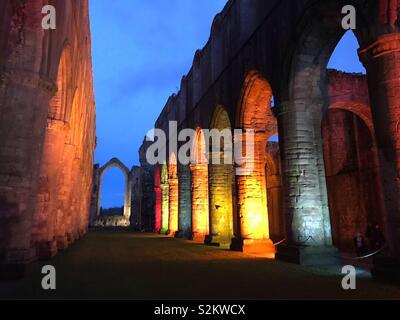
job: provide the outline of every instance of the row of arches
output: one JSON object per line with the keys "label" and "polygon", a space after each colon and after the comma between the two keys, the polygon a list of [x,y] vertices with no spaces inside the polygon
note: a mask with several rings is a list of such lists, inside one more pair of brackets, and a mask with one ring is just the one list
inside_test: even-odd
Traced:
{"label": "row of arches", "polygon": [[[92,80],[87,73],[76,73],[71,67],[78,62],[73,59],[71,51],[72,44],[66,42],[59,59],[56,81],[56,91],[50,100],[47,112],[47,119],[40,168],[38,191],[36,195],[36,205],[33,217],[33,224],[32,241],[37,248],[38,256],[42,259],[46,259],[52,256],[59,250],[63,250],[86,233],[88,228],[88,217],[87,213],[90,209],[91,201],[93,151],[95,146],[94,123],[95,119],[94,110],[92,103],[93,95],[87,82]],[[75,83],[81,83],[77,87]]]}
{"label": "row of arches", "polygon": [[[222,160],[219,165],[207,160],[212,158],[225,159],[224,149],[216,150],[210,141],[206,141],[202,128],[197,128],[193,146],[196,161],[189,165],[179,164],[175,154],[171,154],[169,163],[157,166],[154,171],[156,231],[166,234],[189,238],[197,241],[246,252],[261,254],[272,257],[275,252],[274,244],[285,239],[287,232],[287,218],[285,214],[280,144],[277,119],[273,109],[273,93],[268,81],[258,72],[252,71],[246,77],[238,110],[236,127],[243,129],[254,130],[254,158],[242,164],[225,164]],[[381,222],[379,175],[379,167],[373,126],[368,101],[351,101],[345,91],[342,98],[339,90],[330,95],[331,104],[323,116],[319,125],[323,142],[324,168],[324,176],[327,180],[329,210],[327,223],[332,226],[332,236],[335,245],[344,251],[353,251],[353,238],[356,233],[364,231],[369,223]],[[220,105],[215,108],[209,129],[232,130],[231,117],[226,109]],[[366,87],[366,78],[361,75],[349,75],[347,80],[342,73],[330,72],[328,76],[332,83],[343,82],[363,82]],[[246,133],[241,137],[233,136],[244,143]],[[247,174],[238,174],[238,169],[243,170]],[[250,146],[243,145],[243,151]],[[369,186],[369,190],[365,192],[365,186]],[[222,140],[219,146],[225,146]],[[343,194],[343,187],[348,193]],[[371,206],[376,209],[371,213]]]}

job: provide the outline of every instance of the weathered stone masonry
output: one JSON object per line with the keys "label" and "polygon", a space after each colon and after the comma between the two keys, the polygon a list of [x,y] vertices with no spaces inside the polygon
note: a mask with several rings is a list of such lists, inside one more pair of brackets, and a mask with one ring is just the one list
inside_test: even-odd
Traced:
{"label": "weathered stone masonry", "polygon": [[0,271],[3,276],[21,276],[39,258],[47,258],[64,249],[87,232],[92,183],[93,155],[95,144],[95,110],[92,79],[91,44],[87,1],[56,0],[52,2],[58,13],[56,30],[44,31],[41,26],[42,8],[48,1],[6,1],[0,3],[0,115]]}
{"label": "weathered stone masonry", "polygon": [[[199,130],[211,128],[217,108],[224,108],[233,128],[250,128],[256,131],[256,152],[254,177],[247,180],[239,175],[232,179],[233,249],[248,250],[259,240],[264,251],[271,245],[270,236],[286,238],[286,242],[278,247],[277,258],[305,264],[333,262],[337,256],[336,246],[344,250],[350,246],[350,239],[358,229],[364,228],[366,223],[378,222],[382,224],[388,240],[389,250],[375,260],[374,275],[390,272],[390,262],[399,265],[400,222],[399,145],[400,76],[399,69],[400,35],[399,30],[399,0],[353,0],[344,2],[331,0],[319,1],[304,0],[294,1],[231,0],[213,22],[210,38],[206,46],[196,52],[191,70],[182,80],[180,91],[170,97],[154,126],[168,133],[168,121],[177,121],[179,129],[190,128]],[[355,33],[360,45],[359,55],[367,70],[368,83],[362,76],[327,72],[326,67],[333,50],[344,32],[341,23],[343,6],[349,4],[357,7],[358,23]],[[179,201],[179,221],[186,217],[189,206],[194,219],[206,209],[198,204],[209,202],[210,235],[206,240],[214,239],[213,230],[218,230],[218,205],[214,207],[221,190],[215,187],[217,169],[212,167],[202,169],[202,175],[208,175],[208,195],[198,182],[199,171],[191,165],[192,190],[188,190],[187,175],[179,169],[180,195],[192,194],[192,203]],[[278,161],[277,148],[266,142],[274,131],[279,135]],[[196,232],[198,221],[192,220],[192,232]],[[275,106],[271,114],[270,99],[273,95]],[[265,151],[265,162],[260,159]],[[271,150],[275,150],[273,155],[267,156]]]}

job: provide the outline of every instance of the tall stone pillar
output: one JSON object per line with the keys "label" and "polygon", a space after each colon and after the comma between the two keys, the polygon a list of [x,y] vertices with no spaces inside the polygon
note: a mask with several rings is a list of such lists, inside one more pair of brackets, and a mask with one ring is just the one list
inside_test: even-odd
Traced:
{"label": "tall stone pillar", "polygon": [[162,210],[161,208],[162,213],[161,220],[161,228],[160,233],[162,234],[166,234],[168,233],[169,223],[169,187],[168,183],[161,183],[162,205],[161,203]]}
{"label": "tall stone pillar", "polygon": [[162,191],[160,186],[155,186],[154,190],[155,196],[155,208],[154,206],[155,214],[155,232],[158,233],[161,231],[162,210]]}
{"label": "tall stone pillar", "polygon": [[179,190],[179,208],[178,217],[179,231],[177,237],[190,239],[191,237],[192,230],[191,225],[192,214],[191,203],[191,174],[189,165],[178,164]]}
{"label": "tall stone pillar", "polygon": [[[250,148],[254,150],[254,156],[252,157],[247,154],[245,163],[238,165],[236,178],[237,188],[237,198],[240,224],[239,225],[240,237],[232,239],[231,249],[251,253],[261,254],[273,257],[275,250],[272,242],[269,237],[269,225],[268,220],[267,197],[265,178],[265,151],[267,140],[266,134],[262,133],[256,133],[253,140],[245,133],[240,137],[235,136],[235,139],[241,139],[243,146],[243,150],[247,150]],[[253,143],[252,147],[249,143]]]}
{"label": "tall stone pillar", "polygon": [[168,234],[172,236],[175,236],[178,231],[178,221],[179,199],[179,185],[178,178],[176,177],[172,177],[168,179],[169,189],[169,215]]}
{"label": "tall stone pillar", "polygon": [[280,133],[281,153],[283,173],[286,219],[286,243],[278,247],[276,258],[287,261],[307,265],[339,264],[337,249],[332,246],[332,242],[330,222],[322,147],[322,140],[320,127],[321,119],[322,102],[318,103],[311,99],[298,99],[280,106],[278,118]]}
{"label": "tall stone pillar", "polygon": [[385,256],[377,257],[374,262],[375,266],[374,270],[375,276],[395,274],[400,280],[400,156],[400,33],[393,33],[380,36],[372,41],[370,45],[359,51],[360,57],[367,70],[370,98],[379,156],[384,200],[384,215],[386,239],[389,249]]}
{"label": "tall stone pillar", "polygon": [[211,152],[211,159],[219,159],[219,164],[215,164],[212,162],[209,166],[209,190],[210,212],[210,235],[206,242],[210,244],[215,244],[220,246],[229,248],[233,236],[232,183],[232,164],[224,164],[224,152]]}
{"label": "tall stone pillar", "polygon": [[55,233],[57,219],[55,213],[57,209],[58,199],[58,194],[60,187],[60,170],[61,160],[66,136],[65,121],[53,119],[48,119],[41,165],[41,169],[34,222],[35,222],[34,231],[36,233],[35,242],[37,242],[38,253],[39,259],[49,259],[57,253],[57,245]]}
{"label": "tall stone pillar", "polygon": [[0,75],[0,161],[1,165],[0,176],[0,277],[13,278],[23,276],[30,268],[36,259],[36,250],[31,245],[31,237],[38,185],[46,124],[50,98],[55,93],[55,83],[42,78],[38,73],[18,70],[7,70]]}
{"label": "tall stone pillar", "polygon": [[95,164],[93,170],[92,186],[91,195],[91,201],[90,218],[89,227],[94,227],[95,226],[95,222],[97,218],[99,200],[100,182],[100,175],[99,168],[100,170],[99,164]]}
{"label": "tall stone pillar", "polygon": [[208,178],[208,164],[192,164],[190,168],[192,176],[191,183],[192,181],[192,237],[194,241],[199,242],[204,242],[206,237],[209,233],[209,201]]}
{"label": "tall stone pillar", "polygon": [[161,233],[160,232],[162,228],[162,200],[161,179],[161,167],[157,165],[154,169],[154,197],[155,201],[154,206],[154,232],[159,233]]}

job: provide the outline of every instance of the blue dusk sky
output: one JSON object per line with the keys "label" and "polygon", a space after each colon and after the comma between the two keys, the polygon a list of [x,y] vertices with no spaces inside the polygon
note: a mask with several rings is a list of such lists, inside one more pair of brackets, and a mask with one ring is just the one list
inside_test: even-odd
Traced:
{"label": "blue dusk sky", "polygon": [[[92,42],[92,50],[97,118],[97,129],[98,145],[95,155],[95,161],[101,165],[113,157],[117,157],[129,167],[138,164],[138,150],[147,131],[151,130],[168,97],[179,89],[181,79],[190,69],[195,51],[203,47],[209,38],[211,25],[215,15],[222,10],[227,0],[201,0],[201,5],[199,0],[152,0],[148,1],[138,0],[91,0],[90,7]],[[331,59],[329,67],[351,72],[364,72],[356,53],[358,45],[352,33],[348,32],[343,38]],[[122,206],[123,202],[124,179],[122,173],[116,169],[112,169],[104,175],[102,194],[102,207]]]}

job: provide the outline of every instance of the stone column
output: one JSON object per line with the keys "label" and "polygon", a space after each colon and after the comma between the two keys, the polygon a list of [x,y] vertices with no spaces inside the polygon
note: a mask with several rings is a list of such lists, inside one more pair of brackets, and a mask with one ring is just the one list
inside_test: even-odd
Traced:
{"label": "stone column", "polygon": [[279,124],[284,187],[287,235],[286,243],[278,247],[277,258],[282,260],[305,265],[316,265],[335,264],[339,262],[337,251],[332,245],[331,233],[322,147],[322,140],[320,127],[322,104],[308,98],[295,100],[280,106],[280,111],[278,117]]}
{"label": "stone column", "polygon": [[233,235],[232,189],[232,164],[224,164],[224,152],[210,152],[211,159],[219,159],[219,164],[215,164],[212,162],[209,166],[209,190],[210,212],[210,235],[206,241],[207,243],[229,248]]}
{"label": "stone column", "polygon": [[156,186],[154,189],[155,197],[155,208],[154,206],[155,214],[155,232],[158,233],[161,231],[162,210],[162,191],[160,186]]}
{"label": "stone column", "polygon": [[94,227],[95,226],[95,222],[97,218],[99,201],[100,181],[99,168],[100,170],[99,164],[95,164],[93,169],[92,192],[91,204],[90,217],[90,221],[89,225],[90,227]]}
{"label": "stone column", "polygon": [[192,229],[191,228],[191,217],[192,213],[191,204],[191,174],[189,165],[178,164],[179,190],[179,210],[178,217],[179,231],[177,236],[181,238],[191,238]]}
{"label": "stone column", "polygon": [[131,225],[130,224],[131,214],[132,192],[132,176],[129,170],[127,173],[126,171],[126,180],[124,200],[124,217],[126,225],[127,226]]}
{"label": "stone column", "polygon": [[359,51],[360,57],[367,70],[370,98],[379,156],[383,191],[385,231],[389,250],[384,257],[378,257],[375,261],[374,272],[377,276],[396,273],[398,278],[400,278],[400,159],[400,33],[381,35],[368,46]]}
{"label": "stone column", "polygon": [[206,237],[209,233],[209,204],[208,181],[208,164],[191,164],[190,168],[192,176],[191,182],[192,182],[192,237],[194,241],[199,242],[204,242]]}
{"label": "stone column", "polygon": [[33,216],[35,209],[45,131],[50,98],[55,93],[55,84],[41,77],[36,73],[17,70],[7,70],[0,75],[0,161],[1,165],[0,178],[0,277],[13,278],[23,276],[30,268],[36,259],[36,250],[31,245],[31,235],[33,223]]}
{"label": "stone column", "polygon": [[174,177],[170,177],[168,181],[169,187],[169,215],[168,234],[172,236],[175,236],[178,231],[178,219],[179,197],[179,185],[178,178]]}
{"label": "stone column", "polygon": [[168,183],[161,183],[162,204],[161,207],[162,207],[161,212],[162,210],[161,223],[161,228],[160,233],[162,234],[166,234],[168,233],[169,221],[169,187]]}
{"label": "stone column", "polygon": [[65,126],[65,122],[61,120],[48,119],[42,158],[41,165],[41,169],[39,185],[39,189],[34,220],[35,220],[35,232],[37,235],[38,255],[40,259],[47,259],[53,257],[57,252],[57,244],[55,235],[56,223],[57,222],[55,213],[57,209],[58,199],[58,194],[60,187],[60,169],[63,148],[65,143],[66,133]]}
{"label": "stone column", "polygon": [[[254,151],[254,156],[251,158],[247,152],[245,164],[237,165],[237,175],[236,179],[237,187],[237,194],[238,210],[240,223],[239,227],[240,231],[240,238],[235,238],[232,240],[231,249],[251,253],[261,254],[272,257],[276,251],[269,237],[269,230],[265,173],[265,150],[267,141],[267,137],[265,133],[256,133],[253,140],[245,133],[240,137],[236,136],[235,139],[241,139],[243,146],[243,150],[249,150],[251,147]],[[253,143],[252,147],[249,143]]]}

